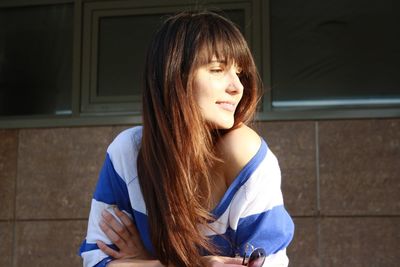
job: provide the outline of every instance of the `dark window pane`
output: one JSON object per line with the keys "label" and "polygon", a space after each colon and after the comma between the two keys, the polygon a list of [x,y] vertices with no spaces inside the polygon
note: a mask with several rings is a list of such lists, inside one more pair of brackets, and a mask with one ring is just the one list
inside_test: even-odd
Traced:
{"label": "dark window pane", "polygon": [[400,98],[400,6],[397,1],[387,0],[372,1],[356,0],[319,1],[315,0],[307,1],[294,1],[282,0],[271,2],[272,81],[273,105],[289,105],[292,101],[321,100],[342,100],[355,103],[359,100],[391,101]]}
{"label": "dark window pane", "polygon": [[72,67],[72,36],[73,4],[69,5],[57,5],[0,9],[0,115],[60,114],[71,113]]}
{"label": "dark window pane", "polygon": [[100,19],[99,40],[99,45],[98,84],[98,96],[116,96],[137,95],[141,93],[143,69],[147,48],[154,33],[160,25],[163,19],[161,15],[156,14],[154,15],[142,15],[115,17],[105,17]]}
{"label": "dark window pane", "polygon": [[[152,37],[161,24],[169,14],[147,14],[145,15],[138,15],[114,17],[104,17],[100,19],[99,38],[97,96],[116,96],[141,95],[142,79],[146,51]],[[244,29],[244,10],[228,10],[221,13],[238,24],[241,29]]]}

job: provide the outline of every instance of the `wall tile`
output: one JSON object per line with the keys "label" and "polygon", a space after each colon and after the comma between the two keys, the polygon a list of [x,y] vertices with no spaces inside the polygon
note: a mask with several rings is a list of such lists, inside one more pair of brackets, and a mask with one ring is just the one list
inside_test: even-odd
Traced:
{"label": "wall tile", "polygon": [[0,220],[7,220],[12,219],[14,215],[15,191],[15,185],[17,173],[17,160],[18,138],[18,130],[0,130]]}
{"label": "wall tile", "polygon": [[100,169],[105,157],[106,148],[111,140],[111,127],[90,127],[86,128],[29,129],[20,131],[19,161],[18,168],[17,211],[17,218],[21,219],[66,218],[87,218],[91,199]]}
{"label": "wall tile", "polygon": [[319,123],[321,199],[321,210],[323,214],[338,215],[400,215],[400,120],[387,119],[389,120],[328,121]]}
{"label": "wall tile", "polygon": [[17,223],[16,232],[16,237],[15,266],[54,266],[61,267],[82,266],[82,262],[78,254],[79,247],[85,235],[87,221],[84,220],[80,221],[26,221]]}
{"label": "wall tile", "polygon": [[263,136],[267,141],[268,145],[278,158],[280,164],[282,175],[282,190],[284,194],[285,203],[291,215],[312,215],[316,213],[317,207],[316,180],[315,140],[315,122],[261,122],[256,124],[259,134]]}
{"label": "wall tile", "polygon": [[294,238],[288,248],[287,252],[289,259],[289,266],[302,267],[314,267],[321,266],[318,253],[318,218],[294,218],[295,228],[295,233]]}
{"label": "wall tile", "polygon": [[1,239],[0,246],[0,267],[7,267],[12,266],[12,262],[13,236],[13,223],[11,222],[0,222],[0,241]]}
{"label": "wall tile", "polygon": [[113,126],[112,129],[111,136],[112,140],[119,134],[123,131],[130,128],[134,127],[134,125],[124,125],[120,126]]}
{"label": "wall tile", "polygon": [[321,254],[322,266],[327,267],[345,266],[360,267],[387,267],[398,266],[400,259],[400,230],[399,226],[400,222],[400,217],[378,217],[374,218],[362,217],[356,218],[325,218],[321,220]]}

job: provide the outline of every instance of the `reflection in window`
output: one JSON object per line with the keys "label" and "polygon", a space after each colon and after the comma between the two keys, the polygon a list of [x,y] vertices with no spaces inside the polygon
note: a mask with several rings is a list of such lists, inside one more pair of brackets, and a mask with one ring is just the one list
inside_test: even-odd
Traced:
{"label": "reflection in window", "polygon": [[395,5],[395,1],[387,0],[375,1],[353,0],[339,0],[330,2],[313,0],[309,1],[271,1],[272,87],[274,106],[291,106],[316,105],[400,103],[400,5]]}

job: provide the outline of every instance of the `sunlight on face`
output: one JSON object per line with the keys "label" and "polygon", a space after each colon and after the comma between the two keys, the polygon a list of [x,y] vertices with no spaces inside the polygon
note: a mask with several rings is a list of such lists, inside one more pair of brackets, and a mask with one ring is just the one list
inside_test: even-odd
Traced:
{"label": "sunlight on face", "polygon": [[224,60],[218,60],[214,57],[211,62],[198,68],[194,77],[194,93],[195,99],[201,110],[203,116],[207,123],[218,129],[230,129],[234,124],[234,116],[236,108],[242,97],[244,88],[239,78],[242,70],[234,64],[228,65]]}

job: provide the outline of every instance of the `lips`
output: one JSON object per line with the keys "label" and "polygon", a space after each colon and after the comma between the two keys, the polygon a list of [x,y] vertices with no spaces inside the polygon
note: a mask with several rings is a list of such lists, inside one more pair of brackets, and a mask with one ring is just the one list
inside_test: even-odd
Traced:
{"label": "lips", "polygon": [[217,101],[216,104],[221,108],[224,110],[232,112],[234,112],[236,108],[236,103],[228,101]]}

